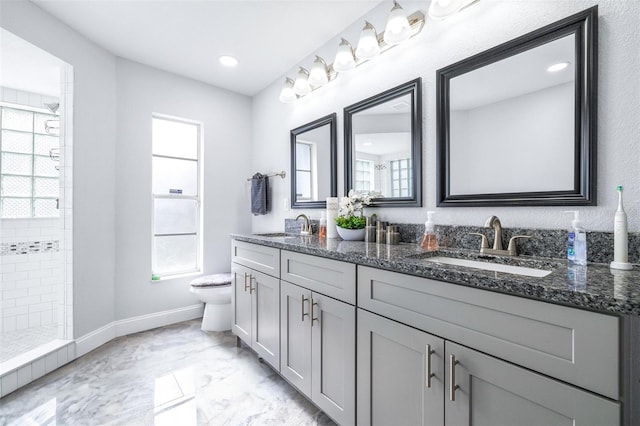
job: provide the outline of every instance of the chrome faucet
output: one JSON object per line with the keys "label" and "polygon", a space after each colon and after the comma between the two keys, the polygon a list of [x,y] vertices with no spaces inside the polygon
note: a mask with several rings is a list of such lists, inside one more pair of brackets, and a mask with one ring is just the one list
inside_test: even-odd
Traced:
{"label": "chrome faucet", "polygon": [[486,220],[484,227],[489,228],[493,227],[495,232],[494,237],[493,250],[503,250],[502,239],[502,228],[501,223],[498,217],[493,215]]}
{"label": "chrome faucet", "polygon": [[301,228],[300,234],[303,235],[312,235],[313,231],[312,232],[312,227],[309,218],[304,214],[300,214],[296,217],[296,221],[301,218],[303,218],[304,222]]}
{"label": "chrome faucet", "polygon": [[503,249],[502,238],[502,228],[501,223],[498,217],[492,214],[487,220],[484,226],[486,228],[494,228],[494,237],[493,248],[490,249],[487,237],[483,234],[479,233],[470,233],[473,235],[477,235],[481,237],[481,244],[480,253],[485,254],[499,255],[514,256],[518,256],[516,240],[520,238],[531,238],[530,236],[522,235],[516,235],[510,238],[507,250]]}

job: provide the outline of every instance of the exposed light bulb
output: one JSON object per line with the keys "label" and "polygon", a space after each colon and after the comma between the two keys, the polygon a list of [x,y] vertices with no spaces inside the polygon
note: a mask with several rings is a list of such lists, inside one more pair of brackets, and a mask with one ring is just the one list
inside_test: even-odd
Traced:
{"label": "exposed light bulb", "polygon": [[280,95],[279,100],[284,103],[289,103],[293,102],[297,100],[297,96],[293,88],[295,82],[286,76],[285,82],[281,91]]}
{"label": "exposed light bulb", "polygon": [[307,70],[300,66],[299,68],[296,79],[293,86],[293,89],[296,94],[302,96],[309,94],[312,90],[308,80],[309,74]]}
{"label": "exposed light bulb", "polygon": [[380,47],[378,41],[378,36],[374,26],[370,23],[367,20],[363,29],[361,33],[359,41],[355,53],[357,58],[362,59],[370,59],[379,55],[380,51]]}
{"label": "exposed light bulb", "polygon": [[408,39],[411,34],[411,28],[405,13],[401,6],[394,0],[394,5],[389,16],[383,38],[386,44],[391,45],[398,44]]}
{"label": "exposed light bulb", "polygon": [[327,66],[325,61],[320,57],[316,56],[309,74],[308,82],[314,86],[321,86],[329,82],[328,71]]}
{"label": "exposed light bulb", "polygon": [[342,38],[336,54],[336,56],[333,65],[333,69],[338,72],[342,72],[350,70],[355,68],[356,64],[354,55],[353,50],[351,45],[346,39]]}
{"label": "exposed light bulb", "polygon": [[446,18],[457,13],[464,8],[474,3],[479,0],[432,0],[428,13],[429,17],[436,20],[441,20]]}

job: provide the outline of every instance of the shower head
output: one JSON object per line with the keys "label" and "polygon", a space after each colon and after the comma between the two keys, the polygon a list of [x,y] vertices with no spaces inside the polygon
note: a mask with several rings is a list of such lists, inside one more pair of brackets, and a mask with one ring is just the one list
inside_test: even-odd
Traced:
{"label": "shower head", "polygon": [[56,114],[59,108],[59,103],[57,102],[55,103],[44,103],[44,105],[51,113]]}

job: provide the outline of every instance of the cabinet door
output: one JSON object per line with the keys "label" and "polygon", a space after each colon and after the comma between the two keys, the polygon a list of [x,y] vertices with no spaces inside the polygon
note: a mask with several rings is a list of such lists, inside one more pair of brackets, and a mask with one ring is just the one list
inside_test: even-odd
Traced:
{"label": "cabinet door", "polygon": [[311,399],[311,318],[310,314],[311,304],[311,291],[281,280],[281,365],[280,372],[288,381]]}
{"label": "cabinet door", "polygon": [[342,425],[351,425],[355,423],[355,315],[355,307],[323,295],[312,293],[312,307],[311,311],[312,319],[312,349],[311,353],[312,363],[312,399],[315,404],[338,423]]}
{"label": "cabinet door", "polygon": [[380,316],[358,309],[357,318],[358,339],[357,356],[357,383],[358,389],[357,412],[358,425],[442,425],[444,421],[444,340]]}
{"label": "cabinet door", "polygon": [[251,346],[252,334],[252,295],[249,288],[249,281],[251,270],[238,264],[232,263],[232,332],[246,343]]}
{"label": "cabinet door", "polygon": [[493,426],[506,425],[512,426],[523,425],[620,425],[620,408],[619,404],[563,383],[464,347],[446,341],[446,365],[447,396],[445,404],[445,419],[447,425],[489,425]]}
{"label": "cabinet door", "polygon": [[250,291],[253,297],[252,313],[253,317],[252,339],[251,346],[263,360],[278,370],[280,365],[280,327],[279,323],[280,313],[280,283],[278,279],[268,275],[252,270],[250,279],[251,285]]}

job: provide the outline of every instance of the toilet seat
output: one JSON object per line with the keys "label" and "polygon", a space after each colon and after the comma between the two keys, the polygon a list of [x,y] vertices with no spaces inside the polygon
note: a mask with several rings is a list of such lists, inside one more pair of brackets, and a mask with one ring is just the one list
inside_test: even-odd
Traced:
{"label": "toilet seat", "polygon": [[209,287],[230,286],[232,281],[232,277],[231,273],[222,273],[218,274],[214,274],[200,277],[191,281],[190,284],[192,287],[201,288]]}

